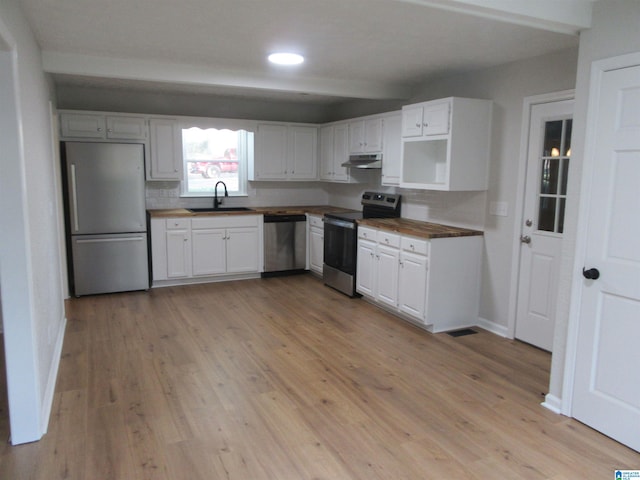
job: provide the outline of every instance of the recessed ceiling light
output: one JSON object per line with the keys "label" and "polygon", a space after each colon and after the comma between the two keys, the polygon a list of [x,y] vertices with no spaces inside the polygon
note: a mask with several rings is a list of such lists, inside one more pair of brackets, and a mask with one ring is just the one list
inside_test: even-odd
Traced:
{"label": "recessed ceiling light", "polygon": [[292,53],[274,53],[268,56],[268,60],[272,63],[279,65],[296,65],[300,64],[304,62],[304,57],[298,54]]}

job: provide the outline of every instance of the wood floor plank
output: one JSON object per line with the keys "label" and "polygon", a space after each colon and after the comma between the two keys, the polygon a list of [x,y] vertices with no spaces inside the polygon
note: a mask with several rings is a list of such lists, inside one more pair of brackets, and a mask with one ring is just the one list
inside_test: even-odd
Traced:
{"label": "wood floor plank", "polygon": [[[540,407],[549,382],[550,355],[529,345],[501,338],[479,329],[476,334],[460,337],[428,333],[360,299],[351,299],[333,290],[311,275],[296,276],[154,289],[150,291],[74,298],[67,302],[67,328],[49,430],[40,442],[14,447],[0,446],[0,479],[21,480],[83,479],[232,480],[377,480],[461,478],[478,479],[550,480],[611,478],[614,468],[640,469],[640,455],[573,420]],[[0,419],[0,435],[9,436],[7,418]],[[0,413],[6,412],[6,392],[0,392]]]}

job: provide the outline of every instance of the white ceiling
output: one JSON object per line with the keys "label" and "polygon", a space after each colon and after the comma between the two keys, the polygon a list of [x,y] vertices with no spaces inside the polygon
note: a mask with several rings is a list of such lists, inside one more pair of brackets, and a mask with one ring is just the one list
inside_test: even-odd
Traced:
{"label": "white ceiling", "polygon": [[[434,76],[470,71],[577,46],[576,32],[590,23],[591,0],[108,0],[20,0],[43,52],[43,65],[58,84],[185,92],[205,92],[217,94],[241,94],[257,98],[285,97],[302,101],[328,102],[348,98],[392,99],[409,97],[413,87]],[[289,70],[269,65],[265,59],[268,54],[280,50],[294,51],[307,57],[305,63]]]}

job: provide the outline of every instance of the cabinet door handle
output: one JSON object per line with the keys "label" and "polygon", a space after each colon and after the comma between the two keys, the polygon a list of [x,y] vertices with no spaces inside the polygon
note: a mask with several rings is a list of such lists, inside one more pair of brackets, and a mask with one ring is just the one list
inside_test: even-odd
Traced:
{"label": "cabinet door handle", "polygon": [[418,129],[421,125],[418,121],[415,126],[416,126]]}

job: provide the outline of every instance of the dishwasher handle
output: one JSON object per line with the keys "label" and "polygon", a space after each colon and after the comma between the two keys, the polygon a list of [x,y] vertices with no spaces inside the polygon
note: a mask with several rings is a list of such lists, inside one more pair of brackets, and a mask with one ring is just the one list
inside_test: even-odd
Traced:
{"label": "dishwasher handle", "polygon": [[264,223],[275,223],[302,222],[306,222],[306,216],[301,214],[297,214],[293,215],[264,215]]}

